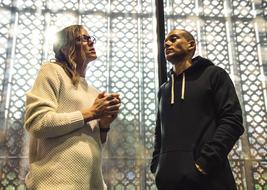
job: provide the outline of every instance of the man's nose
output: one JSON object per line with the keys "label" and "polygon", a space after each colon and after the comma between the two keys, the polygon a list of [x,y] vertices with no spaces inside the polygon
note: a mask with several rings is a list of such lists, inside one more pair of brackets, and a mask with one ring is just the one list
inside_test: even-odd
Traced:
{"label": "man's nose", "polygon": [[170,41],[168,40],[169,41],[165,41],[164,44],[164,48],[166,48],[170,46]]}

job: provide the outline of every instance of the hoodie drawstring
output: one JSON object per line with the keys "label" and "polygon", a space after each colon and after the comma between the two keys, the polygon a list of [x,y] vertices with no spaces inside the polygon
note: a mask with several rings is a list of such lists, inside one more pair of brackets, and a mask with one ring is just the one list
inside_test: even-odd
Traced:
{"label": "hoodie drawstring", "polygon": [[172,74],[171,77],[172,81],[171,92],[171,104],[174,104],[174,74]]}
{"label": "hoodie drawstring", "polygon": [[182,90],[181,99],[184,100],[185,84],[185,73],[183,73],[182,86]]}
{"label": "hoodie drawstring", "polygon": [[[174,88],[175,84],[174,86],[175,79],[174,81],[174,74],[171,74],[171,81],[172,79],[171,84],[172,84],[171,89],[171,104],[174,104],[174,99],[175,95]],[[182,84],[181,95],[181,99],[184,100],[185,96],[184,98],[185,92],[185,73],[183,72]]]}

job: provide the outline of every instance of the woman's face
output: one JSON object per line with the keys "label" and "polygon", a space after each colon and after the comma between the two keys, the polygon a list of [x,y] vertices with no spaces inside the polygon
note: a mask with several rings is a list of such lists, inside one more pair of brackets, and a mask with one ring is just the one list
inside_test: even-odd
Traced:
{"label": "woman's face", "polygon": [[80,61],[84,61],[89,62],[95,60],[97,57],[94,46],[94,38],[90,36],[89,35],[87,31],[83,28],[82,28],[79,35],[76,38],[76,55],[78,59],[83,59]]}

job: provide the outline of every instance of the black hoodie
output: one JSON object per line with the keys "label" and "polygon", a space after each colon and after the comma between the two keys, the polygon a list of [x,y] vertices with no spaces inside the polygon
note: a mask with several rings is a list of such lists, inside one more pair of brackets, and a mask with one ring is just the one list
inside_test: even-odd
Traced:
{"label": "black hoodie", "polygon": [[[160,87],[158,95],[158,100],[159,104],[157,118],[155,134],[155,142],[153,156],[151,164],[151,172],[155,173],[159,163],[160,155],[170,152],[191,151],[194,162],[200,165],[208,174],[212,174],[220,168],[225,167],[225,163],[228,154],[244,130],[242,123],[242,114],[239,102],[235,90],[234,86],[228,74],[222,68],[212,65],[214,64],[210,61],[199,56],[194,58],[190,67],[178,76],[171,70],[169,73],[169,80]],[[182,163],[175,163],[183,165],[180,167],[187,167]]]}

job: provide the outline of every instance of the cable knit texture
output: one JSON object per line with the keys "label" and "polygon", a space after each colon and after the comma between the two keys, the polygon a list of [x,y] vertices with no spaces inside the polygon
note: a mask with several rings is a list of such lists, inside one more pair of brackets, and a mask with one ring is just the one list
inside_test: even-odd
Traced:
{"label": "cable knit texture", "polygon": [[96,89],[88,85],[85,79],[81,78],[78,85],[74,86],[69,78],[61,66],[55,63],[47,63],[42,65],[33,87],[26,95],[25,129],[30,133],[30,146],[29,150],[30,170],[26,177],[26,184],[28,189],[37,190],[104,190],[106,186],[103,180],[101,165],[102,146],[100,138],[98,122],[94,120],[85,124],[80,110],[93,104],[94,99],[96,98],[98,93]]}

